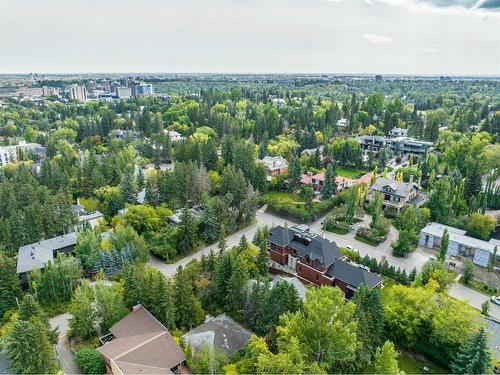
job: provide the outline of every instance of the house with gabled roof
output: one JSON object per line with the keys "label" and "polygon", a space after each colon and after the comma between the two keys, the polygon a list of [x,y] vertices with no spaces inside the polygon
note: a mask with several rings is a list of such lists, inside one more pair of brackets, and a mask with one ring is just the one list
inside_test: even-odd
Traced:
{"label": "house with gabled roof", "polygon": [[288,172],[288,167],[289,165],[286,159],[281,156],[266,156],[260,161],[266,169],[268,177],[272,177],[285,174]]}
{"label": "house with gabled roof", "polygon": [[413,178],[411,175],[409,183],[398,181],[383,177],[379,177],[370,188],[370,192],[368,196],[370,200],[374,198],[376,193],[381,193],[383,198],[383,208],[387,211],[398,215],[406,205],[412,205],[419,207],[424,204],[426,200],[426,196],[420,192],[420,187],[417,183],[413,182]]}
{"label": "house with gabled roof", "polygon": [[186,364],[186,357],[183,351],[177,344],[166,327],[161,323],[146,309],[141,305],[136,305],[129,314],[112,326],[109,334],[99,339],[103,345],[96,349],[104,356],[107,373],[116,375],[137,374],[167,374],[178,373]]}
{"label": "house with gabled roof", "polygon": [[268,238],[268,249],[271,261],[271,267],[283,272],[289,273],[296,276],[303,281],[319,286],[324,285],[339,287],[343,292],[346,299],[352,298],[355,292],[362,284],[371,289],[382,286],[382,278],[371,272],[364,266],[349,262],[335,243],[313,232],[307,227],[303,225],[294,225],[289,227],[277,226],[272,229]]}

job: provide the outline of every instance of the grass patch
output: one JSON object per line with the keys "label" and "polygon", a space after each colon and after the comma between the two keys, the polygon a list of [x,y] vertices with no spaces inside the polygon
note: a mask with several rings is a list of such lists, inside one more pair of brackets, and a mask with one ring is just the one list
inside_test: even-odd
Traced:
{"label": "grass patch", "polygon": [[326,200],[320,201],[313,201],[311,211],[307,206],[303,199],[300,195],[287,192],[273,191],[263,195],[261,201],[268,205],[268,210],[278,215],[288,219],[304,223],[310,222],[342,202],[343,198],[336,196]]}
{"label": "grass patch", "polygon": [[347,167],[340,167],[340,166],[336,168],[336,172],[338,176],[354,179],[356,179],[368,172],[364,170]]}
{"label": "grass patch", "polygon": [[463,280],[461,277],[460,282],[460,283],[480,293],[490,296],[495,296],[499,294],[500,290],[500,289],[479,280],[474,279],[469,281],[467,285]]}
{"label": "grass patch", "polygon": [[349,231],[343,228],[338,227],[334,226],[330,226],[325,229],[329,232],[330,232],[341,235],[344,235],[348,233]]}
{"label": "grass patch", "polygon": [[64,301],[60,302],[54,302],[46,303],[42,304],[42,307],[45,312],[49,318],[68,312],[70,304],[71,301]]}
{"label": "grass patch", "polygon": [[[428,367],[430,369],[429,373],[436,374],[446,374],[449,372],[421,355],[417,355],[401,350],[398,358],[398,362],[400,370],[402,370],[407,374],[423,374],[425,373],[423,369],[424,367]],[[371,364],[362,370],[362,374],[371,374],[375,373],[375,370],[373,364]]]}
{"label": "grass patch", "polygon": [[375,247],[379,245],[382,242],[378,242],[372,239],[367,238],[362,236],[356,235],[355,234],[355,239],[359,241]]}

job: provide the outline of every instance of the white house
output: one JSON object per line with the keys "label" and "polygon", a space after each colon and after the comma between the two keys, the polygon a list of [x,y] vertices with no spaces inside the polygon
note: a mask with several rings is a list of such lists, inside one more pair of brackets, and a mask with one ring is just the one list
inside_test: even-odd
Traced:
{"label": "white house", "polygon": [[344,128],[348,127],[349,123],[349,122],[346,118],[342,118],[338,120],[336,124],[338,128]]}
{"label": "white house", "polygon": [[[463,257],[470,259],[476,264],[483,267],[487,267],[495,247],[500,248],[500,241],[492,239],[488,242],[465,235],[467,231],[437,223],[430,223],[421,230],[419,244],[429,248],[439,248],[445,228],[448,230],[449,238],[449,242],[447,251],[447,255]],[[500,254],[497,254],[496,262],[498,262]]]}
{"label": "white house", "polygon": [[398,128],[400,127],[395,127],[389,131],[389,137],[407,137],[408,135],[408,129]]}
{"label": "white house", "polygon": [[179,133],[180,132],[174,131],[164,130],[165,133],[168,134],[172,142],[176,142],[186,138]]}

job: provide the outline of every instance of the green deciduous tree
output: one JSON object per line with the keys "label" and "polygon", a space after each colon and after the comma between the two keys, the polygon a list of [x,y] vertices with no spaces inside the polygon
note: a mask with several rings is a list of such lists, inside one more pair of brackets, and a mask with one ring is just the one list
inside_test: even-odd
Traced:
{"label": "green deciduous tree", "polygon": [[447,229],[445,229],[442,236],[440,246],[439,258],[441,262],[444,262],[446,257],[446,254],[448,250],[449,238],[449,234]]}
{"label": "green deciduous tree", "polygon": [[293,313],[284,314],[280,318],[280,324],[277,329],[279,341],[294,346],[296,339],[300,349],[305,354],[308,361],[317,362],[323,369],[340,368],[351,363],[354,359],[357,345],[357,324],[354,319],[355,305],[349,302],[345,303],[342,293],[339,288],[321,287],[307,290],[303,309]]}
{"label": "green deciduous tree", "polygon": [[488,214],[475,213],[471,215],[470,220],[467,226],[467,230],[469,235],[479,238],[483,240],[487,240],[490,234],[493,230],[497,224],[496,220],[493,216]]}
{"label": "green deciduous tree", "polygon": [[405,374],[399,370],[397,359],[398,354],[395,348],[393,343],[390,341],[386,341],[382,347],[377,349],[375,356],[375,361],[374,365],[375,373],[380,374]]}
{"label": "green deciduous tree", "polygon": [[98,317],[94,307],[95,295],[94,290],[86,283],[82,283],[75,291],[71,303],[69,311],[72,315],[69,321],[70,336],[76,336],[82,339],[87,339],[96,334],[95,327],[98,322]]}
{"label": "green deciduous tree", "polygon": [[106,371],[106,367],[103,356],[99,352],[93,348],[89,346],[81,346],[75,354],[75,360],[85,374],[90,374],[95,375],[104,374]]}

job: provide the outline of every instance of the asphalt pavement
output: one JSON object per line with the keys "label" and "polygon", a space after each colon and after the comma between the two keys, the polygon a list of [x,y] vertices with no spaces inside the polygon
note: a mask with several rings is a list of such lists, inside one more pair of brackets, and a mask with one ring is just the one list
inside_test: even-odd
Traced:
{"label": "asphalt pavement", "polygon": [[81,374],[82,372],[78,365],[74,359],[73,353],[69,347],[67,339],[67,334],[69,327],[69,320],[72,314],[65,313],[49,319],[49,322],[52,328],[58,327],[59,331],[59,337],[58,342],[55,346],[58,361],[64,374]]}
{"label": "asphalt pavement", "polygon": [[[455,298],[463,301],[467,301],[471,306],[477,309],[481,310],[481,306],[484,302],[489,300],[489,297],[466,286],[462,284],[458,283],[453,283],[448,293]],[[500,321],[500,306],[494,304],[490,302],[490,306],[489,315],[494,318]]]}

